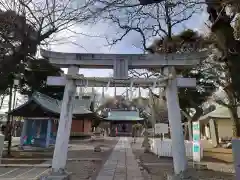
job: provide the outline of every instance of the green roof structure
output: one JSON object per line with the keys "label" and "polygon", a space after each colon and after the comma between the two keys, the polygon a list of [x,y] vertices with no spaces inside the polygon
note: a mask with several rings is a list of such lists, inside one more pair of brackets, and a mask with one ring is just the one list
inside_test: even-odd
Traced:
{"label": "green roof structure", "polygon": [[[27,102],[11,111],[10,114],[14,116],[31,117],[38,117],[42,114],[46,114],[45,116],[53,115],[58,116],[60,115],[62,101],[57,100],[38,92],[35,92],[32,96]],[[91,99],[75,99],[73,113],[73,115],[78,116],[78,115],[91,114],[94,112],[90,111],[90,106],[92,102]]]}
{"label": "green roof structure", "polygon": [[131,122],[138,121],[143,121],[144,119],[140,117],[139,116],[139,112],[137,111],[120,111],[114,110],[116,111],[112,111],[108,113],[108,117],[103,119],[106,119],[104,120],[111,121],[133,121]]}
{"label": "green roof structure", "polygon": [[[225,118],[226,119],[231,118],[231,116],[229,112],[228,108],[220,105],[217,105],[215,110],[199,118],[199,121],[201,121],[213,118],[223,118],[221,119]],[[238,108],[238,117],[240,117],[240,108]]]}

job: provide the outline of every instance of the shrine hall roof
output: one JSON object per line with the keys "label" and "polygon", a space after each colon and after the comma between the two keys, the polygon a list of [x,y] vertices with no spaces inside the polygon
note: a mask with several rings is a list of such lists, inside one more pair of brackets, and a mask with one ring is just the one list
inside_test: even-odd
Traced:
{"label": "shrine hall roof", "polygon": [[111,121],[140,121],[144,120],[143,118],[139,117],[139,112],[137,111],[113,111],[109,112],[109,113],[107,118],[103,118],[106,120]]}
{"label": "shrine hall roof", "polygon": [[[43,94],[37,92],[32,95],[32,96],[27,102],[11,111],[10,114],[14,114],[13,115],[18,111],[31,104],[32,103],[34,103],[40,106],[41,108],[54,114],[60,114],[62,101],[55,99]],[[74,104],[73,114],[76,115],[90,114],[93,113],[93,112],[89,110],[91,104],[91,100],[89,99],[75,99]]]}

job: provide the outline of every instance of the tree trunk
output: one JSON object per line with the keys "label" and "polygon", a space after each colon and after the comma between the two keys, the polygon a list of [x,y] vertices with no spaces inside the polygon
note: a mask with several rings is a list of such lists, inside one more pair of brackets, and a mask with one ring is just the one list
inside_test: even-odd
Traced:
{"label": "tree trunk", "polygon": [[[7,116],[7,123],[5,137],[6,137],[8,141],[8,145],[7,154],[10,155],[11,153],[12,136],[12,126],[11,117],[9,113]],[[8,112],[10,112],[12,108],[12,98],[13,84],[11,84],[10,89],[8,109]]]}
{"label": "tree trunk", "polygon": [[189,139],[189,133],[188,126],[185,122],[184,127],[184,139],[187,140]]}
{"label": "tree trunk", "polygon": [[237,107],[230,107],[229,110],[231,119],[233,123],[232,132],[233,130],[233,137],[240,137],[240,124],[237,111]]}
{"label": "tree trunk", "polygon": [[192,118],[188,113],[187,113],[182,110],[181,111],[182,114],[186,117],[188,121],[187,124],[187,128],[185,128],[185,139],[190,140],[188,141],[192,141],[193,140],[192,127],[192,122],[197,120],[202,116],[203,112],[202,108],[196,107],[198,108],[195,108],[196,111],[194,115],[193,116]]}
{"label": "tree trunk", "polygon": [[0,110],[2,108],[4,100],[6,96],[7,95],[3,94],[0,99]]}
{"label": "tree trunk", "polygon": [[189,136],[188,140],[191,141],[193,140],[192,125],[192,120],[190,121],[188,121],[188,126],[187,124],[188,128],[188,132]]}
{"label": "tree trunk", "polygon": [[192,133],[192,128],[191,124],[192,122],[192,118],[189,114],[182,110],[181,109],[181,114],[187,119],[187,123],[185,123],[185,128],[184,126],[185,134],[184,132],[185,140],[189,140],[192,139],[192,135],[191,131]]}

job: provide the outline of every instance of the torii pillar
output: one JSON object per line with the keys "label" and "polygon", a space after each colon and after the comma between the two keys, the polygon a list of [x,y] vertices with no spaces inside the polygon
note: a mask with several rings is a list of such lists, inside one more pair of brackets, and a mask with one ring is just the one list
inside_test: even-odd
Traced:
{"label": "torii pillar", "polygon": [[172,154],[174,161],[174,171],[176,175],[178,175],[185,171],[187,168],[187,162],[185,145],[183,131],[181,120],[180,108],[179,104],[178,91],[176,75],[175,68],[173,67],[165,67],[164,70],[164,74],[169,77],[168,82],[166,86],[166,95],[168,112],[168,116],[171,134],[172,144],[172,150],[173,148]]}
{"label": "torii pillar", "polygon": [[[71,79],[70,78],[67,82],[65,87],[64,94],[62,102],[60,118],[57,134],[56,142],[54,152],[52,163],[52,172],[57,174],[64,175],[65,173],[66,162],[68,150],[68,146],[71,127],[72,121],[72,116],[74,103],[73,103],[75,98],[76,88],[75,80]],[[68,73],[69,75],[73,75],[78,74],[79,68],[75,66],[71,66],[73,67],[68,68]],[[47,178],[51,180],[51,176]]]}
{"label": "torii pillar", "polygon": [[[162,67],[166,67],[164,71],[167,76],[171,74],[170,80],[167,80],[166,89],[166,93],[168,112],[169,121],[171,129],[171,133],[173,150],[174,168],[175,174],[179,174],[186,170],[187,161],[184,142],[179,103],[177,92],[177,86],[182,87],[190,87],[191,82],[188,78],[176,79],[175,70],[173,66],[182,66],[183,68],[195,65],[200,60],[207,57],[206,52],[198,52],[192,56],[190,56],[172,54],[166,59],[161,55],[128,55],[128,59],[124,54],[124,57],[120,55],[102,55],[92,54],[90,59],[88,54],[76,54],[74,61],[74,65],[78,65],[80,67],[86,65],[86,64],[92,68],[95,67],[105,67],[109,68],[109,64],[114,70],[114,78],[128,81],[128,75],[129,63],[134,68],[140,69],[148,67],[151,68]],[[53,82],[52,85],[62,84],[66,85],[64,95],[58,132],[56,145],[55,147],[53,163],[53,171],[59,171],[65,167],[66,161],[66,157],[68,146],[68,140],[70,132],[70,127],[72,119],[73,101],[75,94],[76,87],[75,82],[77,82],[76,77],[71,79],[63,80],[57,82]],[[48,52],[44,52],[42,57],[48,57],[53,64],[64,65],[73,65],[72,62],[73,54],[66,55],[64,58],[58,58],[60,53]],[[81,78],[78,83],[79,86],[84,86]],[[69,71],[74,73],[77,71],[70,70]],[[187,59],[183,60],[183,56]],[[68,59],[72,59],[69,62]]]}

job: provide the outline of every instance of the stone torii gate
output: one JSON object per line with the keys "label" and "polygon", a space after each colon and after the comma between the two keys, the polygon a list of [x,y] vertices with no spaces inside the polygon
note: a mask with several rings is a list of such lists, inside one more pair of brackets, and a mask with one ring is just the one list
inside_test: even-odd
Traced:
{"label": "stone torii gate", "polygon": [[[67,159],[68,145],[72,119],[73,101],[75,97],[76,86],[86,86],[86,84],[90,87],[104,87],[108,86],[113,87],[150,87],[154,86],[159,87],[166,87],[166,92],[168,115],[171,132],[172,144],[173,151],[174,169],[176,175],[186,170],[187,164],[184,141],[183,131],[181,123],[181,117],[178,97],[177,92],[178,87],[196,87],[196,80],[188,78],[180,78],[176,76],[175,68],[182,68],[180,69],[190,68],[197,65],[199,61],[205,59],[207,55],[206,52],[201,52],[163,55],[155,54],[148,55],[134,54],[90,54],[70,53],[50,52],[52,51],[41,50],[41,55],[55,65],[61,68],[68,68],[68,72],[66,76],[58,77],[48,77],[47,85],[60,85],[65,86],[64,95],[62,103],[60,119],[54,153],[52,164],[52,169],[53,173],[65,172],[64,171]],[[148,68],[164,68],[165,78],[161,79],[154,78],[148,79],[138,78],[128,79],[128,69],[146,69]],[[114,70],[114,78],[87,78],[82,75],[78,74],[80,68],[108,68]]]}

